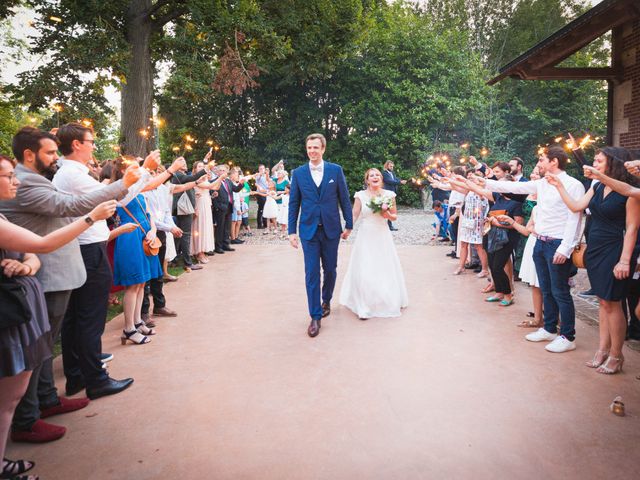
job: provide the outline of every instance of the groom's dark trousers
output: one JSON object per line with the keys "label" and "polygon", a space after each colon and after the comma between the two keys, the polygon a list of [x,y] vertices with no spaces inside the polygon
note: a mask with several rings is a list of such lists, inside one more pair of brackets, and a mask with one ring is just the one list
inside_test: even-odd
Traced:
{"label": "groom's dark trousers", "polygon": [[[328,305],[331,301],[336,281],[337,258],[338,248],[340,237],[329,239],[321,225],[319,226],[314,236],[311,240],[300,239],[305,259],[305,272],[306,288],[310,317],[315,320],[320,320],[322,317],[322,308],[320,300]],[[320,270],[321,264],[323,269],[322,295],[320,295],[321,291],[321,281]]]}

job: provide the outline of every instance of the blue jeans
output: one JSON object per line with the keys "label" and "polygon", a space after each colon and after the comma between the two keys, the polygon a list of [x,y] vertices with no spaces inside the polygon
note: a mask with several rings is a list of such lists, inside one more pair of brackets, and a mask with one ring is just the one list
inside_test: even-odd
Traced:
{"label": "blue jeans", "polygon": [[544,329],[550,333],[557,333],[558,320],[560,319],[560,334],[573,341],[575,337],[575,310],[570,291],[569,280],[572,264],[570,258],[562,264],[553,264],[553,257],[562,240],[542,241],[538,240],[534,246],[533,258],[543,298],[544,314]]}

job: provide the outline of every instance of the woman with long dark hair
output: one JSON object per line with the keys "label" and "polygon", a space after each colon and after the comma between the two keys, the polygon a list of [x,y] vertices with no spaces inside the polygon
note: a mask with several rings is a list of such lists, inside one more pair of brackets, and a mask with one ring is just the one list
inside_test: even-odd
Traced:
{"label": "woman with long dark hair", "polygon": [[[553,175],[546,175],[547,181],[556,188],[569,209],[577,213],[589,207],[591,214],[591,221],[588,246],[585,255],[585,263],[592,288],[599,300],[599,325],[600,335],[599,346],[592,360],[586,363],[587,367],[596,368],[598,373],[615,374],[622,370],[624,359],[622,352],[625,337],[626,323],[621,303],[626,294],[633,261],[633,254],[640,222],[640,201],[634,198],[627,198],[603,183],[595,183],[580,200],[573,200],[568,194],[559,180]],[[625,149],[616,147],[606,147],[596,151],[593,166],[596,170],[612,178],[632,185],[635,181],[625,167],[625,162],[631,160],[629,153]]]}

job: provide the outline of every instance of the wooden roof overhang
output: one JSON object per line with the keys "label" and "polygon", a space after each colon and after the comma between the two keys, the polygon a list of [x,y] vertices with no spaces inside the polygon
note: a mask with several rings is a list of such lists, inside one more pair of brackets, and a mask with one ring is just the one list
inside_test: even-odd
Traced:
{"label": "wooden roof overhang", "polygon": [[612,67],[560,68],[555,66],[610,30],[615,29],[626,23],[640,18],[640,0],[605,0],[588,11],[499,70],[499,75],[490,80],[488,84],[493,85],[507,77],[523,80],[608,80],[616,82],[622,78],[623,69],[621,63],[616,57],[615,44],[613,54]]}

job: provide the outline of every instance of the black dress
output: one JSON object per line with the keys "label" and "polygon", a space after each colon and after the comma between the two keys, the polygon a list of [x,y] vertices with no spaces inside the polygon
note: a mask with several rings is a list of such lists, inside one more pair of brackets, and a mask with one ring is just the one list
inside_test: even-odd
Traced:
{"label": "black dress", "polygon": [[[0,329],[0,378],[13,376],[25,371],[30,371],[52,356],[52,342],[49,322],[44,295],[39,280],[33,276],[19,276],[15,279],[24,286],[26,293],[27,302],[31,308],[32,318],[28,323],[17,326]],[[23,255],[15,252],[0,250],[0,258],[21,259]],[[5,217],[0,214],[0,221],[6,221]],[[2,310],[2,305],[0,305],[0,313]]]}
{"label": "black dress", "polygon": [[629,280],[618,280],[614,277],[613,270],[620,258],[622,252],[626,225],[626,207],[627,197],[612,191],[604,198],[605,185],[599,183],[593,186],[594,193],[588,207],[591,212],[589,235],[585,257],[585,263],[589,279],[593,290],[600,299],[612,301],[620,301],[626,294]]}

